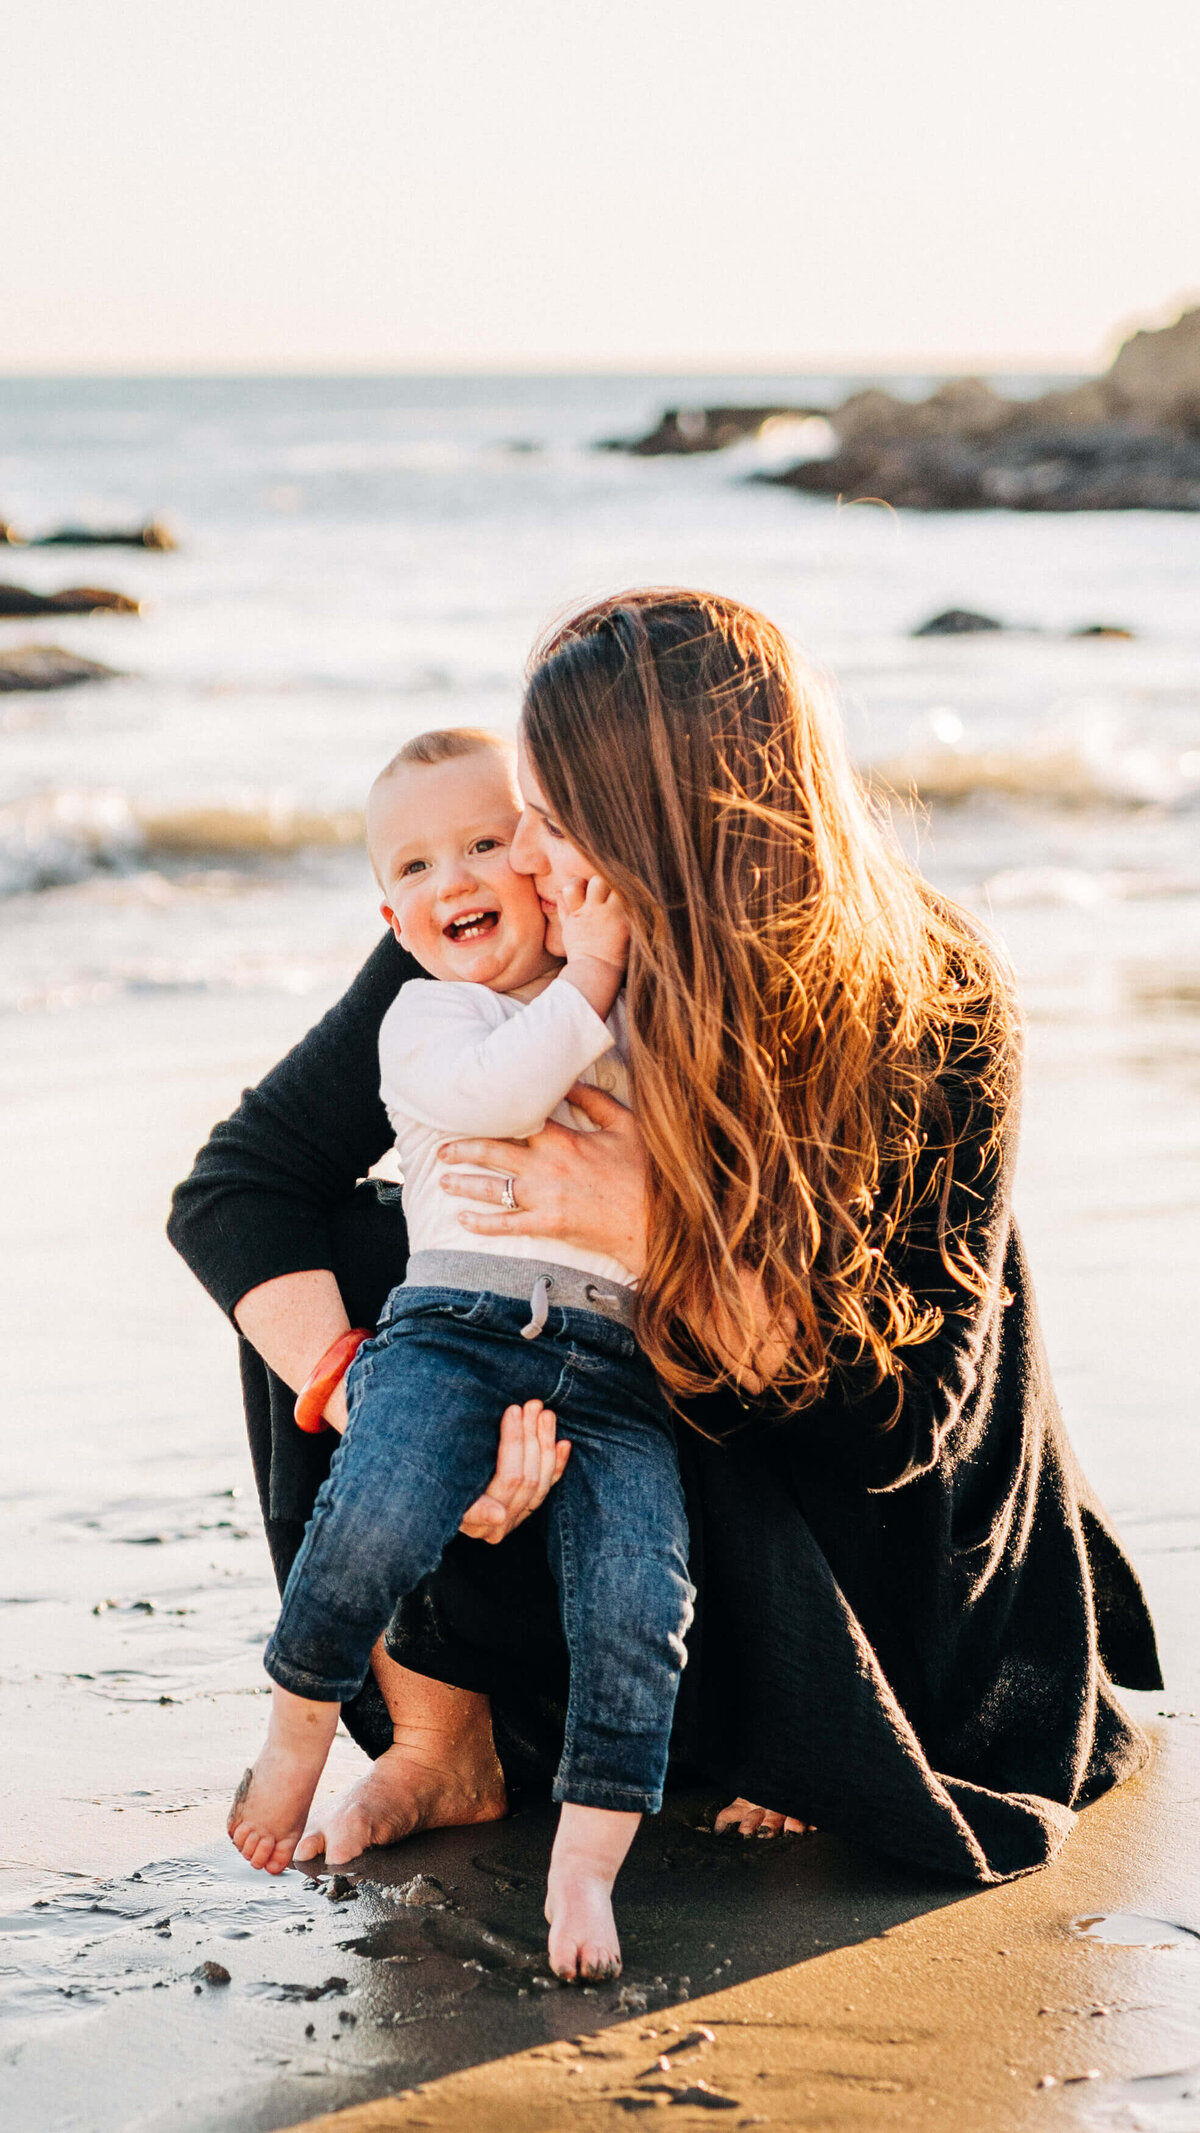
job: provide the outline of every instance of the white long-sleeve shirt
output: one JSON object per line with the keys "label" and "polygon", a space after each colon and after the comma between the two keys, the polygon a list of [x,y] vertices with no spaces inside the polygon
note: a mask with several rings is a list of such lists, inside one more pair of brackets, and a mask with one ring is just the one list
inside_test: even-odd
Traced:
{"label": "white long-sleeve shirt", "polygon": [[478,984],[420,979],[407,981],[383,1019],[379,1040],[381,1095],[394,1129],[411,1250],[478,1250],[494,1255],[546,1260],[581,1269],[629,1287],[636,1279],[622,1263],[554,1239],[532,1235],[475,1237],[457,1221],[466,1203],[442,1191],[439,1180],[451,1168],[436,1155],[441,1142],[463,1136],[526,1139],[550,1120],[591,1131],[590,1122],[563,1100],[576,1080],[596,1085],[628,1105],[627,1042],[623,994],[605,1023],[574,985],[557,977],[543,986],[522,988],[520,994],[497,994]]}

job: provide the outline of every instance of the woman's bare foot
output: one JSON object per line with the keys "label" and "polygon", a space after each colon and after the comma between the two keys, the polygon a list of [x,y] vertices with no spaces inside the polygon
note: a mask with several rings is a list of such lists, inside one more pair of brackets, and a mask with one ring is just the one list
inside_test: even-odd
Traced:
{"label": "woman's bare foot", "polygon": [[253,1867],[275,1874],[282,1873],[291,1862],[337,1727],[341,1705],[301,1698],[274,1683],[268,1736],[256,1764],[244,1774],[230,1809],[226,1828],[235,1846]]}
{"label": "woman's bare foot", "polygon": [[619,1976],[623,1962],[611,1902],[613,1885],[642,1817],[638,1814],[564,1803],[550,1863],[545,1911],[550,1927],[548,1942],[550,1967],[561,1978],[599,1980]]}
{"label": "woman's bare foot", "polygon": [[793,1817],[760,1807],[740,1796],[718,1813],[713,1827],[717,1834],[725,1834],[736,1828],[745,1837],[771,1838],[781,1833],[811,1833],[816,1826]]}
{"label": "woman's bare foot", "polygon": [[372,1847],[391,1845],[419,1831],[493,1821],[507,1816],[508,1804],[503,1775],[492,1739],[489,1720],[451,1732],[396,1725],[393,1745],[352,1788],[320,1807],[295,1851],[297,1864],[322,1856],[328,1865],[343,1865]]}

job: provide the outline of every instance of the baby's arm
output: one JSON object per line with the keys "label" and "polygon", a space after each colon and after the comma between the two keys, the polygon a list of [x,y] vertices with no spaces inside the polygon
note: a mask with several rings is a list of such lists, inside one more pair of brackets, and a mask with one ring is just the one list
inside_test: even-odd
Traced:
{"label": "baby's arm", "polygon": [[448,1133],[465,1131],[500,1138],[525,1138],[538,1131],[581,1074],[612,1046],[605,1020],[621,987],[628,947],[628,925],[620,900],[598,876],[568,887],[562,913],[566,966],[545,990],[517,1015],[495,1020],[494,997],[475,985],[416,980],[405,986],[385,1018],[380,1035],[381,1091],[388,1112],[400,1109]]}
{"label": "baby's arm", "polygon": [[568,882],[558,903],[567,965],[555,984],[570,983],[579,990],[602,1018],[611,1012],[624,979],[629,947],[629,925],[622,900],[599,875],[586,880]]}
{"label": "baby's arm", "polygon": [[559,977],[519,1014],[494,1024],[486,1009],[490,996],[470,984],[412,981],[402,989],[380,1032],[381,1095],[389,1113],[403,1112],[446,1134],[469,1132],[500,1138],[525,1138],[538,1131],[578,1077],[611,1047],[612,1037],[604,1021],[579,989]]}

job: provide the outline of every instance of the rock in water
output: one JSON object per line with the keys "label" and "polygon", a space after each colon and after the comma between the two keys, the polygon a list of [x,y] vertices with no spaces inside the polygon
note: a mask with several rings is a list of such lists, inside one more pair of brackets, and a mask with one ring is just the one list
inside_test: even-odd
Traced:
{"label": "rock in water", "polygon": [[774,405],[770,406],[722,406],[667,409],[654,429],[637,440],[612,439],[601,442],[595,449],[610,451],[624,451],[636,456],[681,456],[719,451],[759,434],[768,422],[785,416],[801,419],[822,410]]}
{"label": "rock in water", "polygon": [[104,588],[92,587],[72,587],[47,596],[17,585],[0,583],[0,616],[22,616],[48,613],[61,614],[86,614],[101,611],[137,614],[140,610],[139,602],[121,594]]}
{"label": "rock in water", "polygon": [[914,638],[993,632],[1003,630],[1004,624],[986,615],[969,610],[951,609],[938,614],[913,630],[912,634]]}
{"label": "rock in water", "polygon": [[0,693],[50,690],[119,677],[119,670],[50,645],[24,645],[0,652]]}
{"label": "rock in water", "polygon": [[40,537],[27,545],[38,547],[77,547],[109,546],[136,547],[159,552],[172,552],[179,546],[169,527],[162,520],[153,520],[140,527],[129,529],[107,529],[66,526]]}

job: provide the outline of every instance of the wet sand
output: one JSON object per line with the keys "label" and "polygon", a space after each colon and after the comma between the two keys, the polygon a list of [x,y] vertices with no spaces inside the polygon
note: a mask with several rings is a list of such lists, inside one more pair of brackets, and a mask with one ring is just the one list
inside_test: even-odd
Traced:
{"label": "wet sand", "polygon": [[[931,1881],[820,1836],[767,1845],[715,1840],[702,1825],[713,1800],[681,1797],[640,1838],[619,1892],[628,1971],[618,1987],[568,1991],[547,1978],[539,1905],[551,1820],[540,1808],[502,1825],[420,1839],[335,1877],[254,1878],[220,1838],[226,1799],[262,1729],[261,1643],[275,1606],[241,1443],[232,1339],[160,1239],[166,1190],[215,1116],[319,1011],[322,999],[163,997],[7,1025],[3,1233],[10,1409],[26,1425],[7,1440],[13,1479],[1,1517],[6,1947],[0,1977],[0,2082],[12,2133],[271,2130],[337,2111],[345,2133],[376,2127],[614,2128],[644,2109],[778,2126],[1195,2128],[1199,2124],[1200,1860],[1193,1827],[1200,1788],[1200,1518],[1192,1354],[1200,1076],[1195,980],[1171,911],[1146,908],[1105,961],[1048,935],[1044,912],[1009,928],[1035,1013],[1019,1195],[1063,1404],[1085,1464],[1117,1516],[1147,1582],[1164,1644],[1169,1693],[1129,1699],[1160,1747],[1146,1775],[1092,1809],[1048,1872],[987,1893]],[[340,1741],[330,1782],[344,1781],[361,1759]]]}

